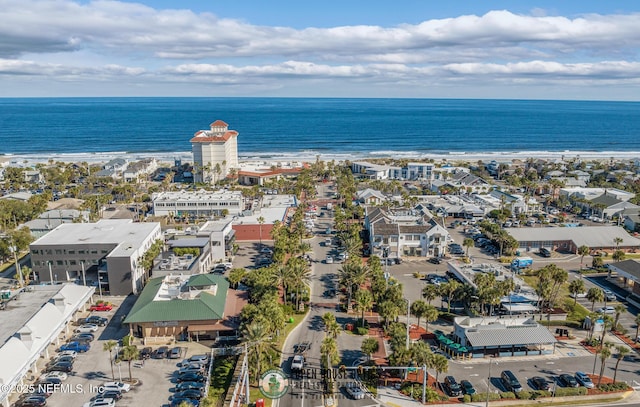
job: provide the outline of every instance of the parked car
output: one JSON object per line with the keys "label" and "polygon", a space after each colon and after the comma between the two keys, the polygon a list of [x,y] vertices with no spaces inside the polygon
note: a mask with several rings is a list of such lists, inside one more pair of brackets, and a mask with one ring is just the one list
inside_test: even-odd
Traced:
{"label": "parked car", "polygon": [[151,358],[156,359],[162,359],[166,357],[168,353],[169,349],[167,346],[161,346],[152,352]]}
{"label": "parked car", "polygon": [[[50,377],[44,379],[42,378],[38,380],[35,384],[37,386],[38,390],[42,389],[51,390],[53,391],[55,387],[60,386],[63,382],[60,378],[54,377]],[[52,373],[62,373],[66,374],[67,373],[61,372],[49,372]]]}
{"label": "parked car", "polygon": [[112,399],[116,401],[120,400],[123,397],[121,392],[112,390],[108,390],[110,391],[103,391],[99,393],[90,400],[93,401],[100,399],[108,399],[108,398]]}
{"label": "parked car", "polygon": [[108,321],[109,321],[108,318],[102,317],[95,315],[91,315],[93,316],[90,316],[84,320],[84,324],[92,324],[100,326],[104,326],[107,325]]}
{"label": "parked car", "polygon": [[205,354],[196,354],[198,355],[193,355],[187,360],[190,362],[195,362],[200,363],[205,365],[209,363],[209,355]]}
{"label": "parked car", "polygon": [[59,371],[63,372],[68,373],[73,371],[73,363],[67,362],[59,362],[49,366],[48,365],[45,371],[48,373],[50,372]]}
{"label": "parked car", "polygon": [[87,333],[79,333],[74,335],[70,338],[69,342],[77,341],[78,342],[92,342],[95,338],[93,334]]}
{"label": "parked car", "polygon": [[332,256],[331,255],[327,255],[329,256],[326,256],[325,263],[328,264],[333,264],[334,260]]}
{"label": "parked car", "polygon": [[90,307],[90,311],[111,311],[113,308],[114,307],[110,304],[103,303],[101,304],[97,304],[93,305]]}
{"label": "parked car", "polygon": [[579,387],[579,385],[576,379],[572,375],[565,373],[560,375],[559,375],[558,379],[560,384],[564,387]]}
{"label": "parked car", "polygon": [[176,385],[174,390],[177,392],[181,392],[181,391],[194,389],[199,390],[204,390],[204,388],[205,384],[201,382],[181,382]]}
{"label": "parked car", "polygon": [[90,401],[84,404],[83,407],[115,407],[115,400],[113,399],[95,399],[97,400]]}
{"label": "parked car", "polygon": [[539,254],[543,257],[551,257],[551,251],[548,249],[543,247],[539,249]]}
{"label": "parked car", "polygon": [[79,333],[90,333],[95,332],[97,331],[99,327],[97,325],[93,324],[85,324],[75,329],[74,332]]}
{"label": "parked car", "polygon": [[219,265],[221,264],[217,265],[211,270],[212,273],[219,274],[224,274],[227,270],[227,268],[223,265]]}
{"label": "parked car", "polygon": [[63,351],[74,351],[79,353],[83,353],[88,351],[90,349],[90,345],[87,343],[74,342],[70,342],[68,343],[63,345],[58,349],[62,352]]}
{"label": "parked car", "polygon": [[68,377],[67,373],[60,371],[54,371],[52,372],[46,373],[41,376],[40,375],[39,381],[45,381],[49,379],[57,379],[63,381],[67,379]]}
{"label": "parked car", "polygon": [[510,370],[506,370],[501,372],[501,378],[507,390],[514,392],[518,392],[522,391],[522,387],[520,383],[514,374]]}
{"label": "parked car", "polygon": [[531,379],[532,387],[533,387],[537,390],[549,390],[549,384],[545,378],[538,376],[536,376]]}
{"label": "parked car", "polygon": [[576,381],[581,385],[587,388],[595,388],[594,384],[591,379],[586,373],[582,372],[578,371],[580,372],[576,372],[575,377]]}
{"label": "parked car", "polygon": [[68,350],[66,351],[62,351],[57,354],[57,358],[58,357],[68,356],[74,359],[76,358],[77,354],[77,352],[76,351]]}
{"label": "parked car", "polygon": [[472,395],[476,393],[476,391],[472,384],[472,383],[467,380],[462,380],[460,383],[461,386],[464,394],[468,395]]}
{"label": "parked car", "polygon": [[179,347],[173,347],[169,352],[167,358],[172,359],[179,359],[181,355],[182,351],[183,350]]}
{"label": "parked car", "polygon": [[182,399],[183,398],[199,400],[203,397],[203,393],[204,392],[199,389],[187,389],[189,390],[184,390],[177,393],[175,393],[173,397]]}
{"label": "parked car", "polygon": [[49,362],[48,361],[47,365],[51,365],[62,362],[69,363],[73,363],[75,360],[76,359],[71,356],[58,356],[54,358]]}
{"label": "parked car", "polygon": [[106,382],[102,385],[102,389],[105,391],[110,391],[129,392],[130,388],[130,384],[116,381],[109,381],[111,382]]}
{"label": "parked car", "polygon": [[150,347],[146,347],[142,349],[140,353],[140,358],[143,360],[149,359],[151,356],[153,352],[152,348]]}
{"label": "parked car", "polygon": [[460,386],[456,380],[453,376],[446,376],[444,380],[444,385],[450,397],[458,397],[462,395],[462,390]]}
{"label": "parked car", "polygon": [[614,307],[612,306],[605,306],[607,307],[603,307],[597,310],[597,313],[606,314],[615,314],[616,312]]}
{"label": "parked car", "polygon": [[29,395],[22,398],[15,403],[14,406],[19,407],[39,407],[46,406],[47,402],[44,396]]}
{"label": "parked car", "polygon": [[603,290],[603,291],[606,301],[616,301],[617,299],[615,293],[610,290],[606,289]]}
{"label": "parked car", "polygon": [[204,376],[197,373],[189,372],[187,373],[179,374],[177,377],[177,381],[178,383],[185,382],[202,382],[206,381]]}
{"label": "parked car", "polygon": [[181,367],[178,371],[178,375],[189,373],[203,374],[204,372],[204,367],[197,365],[189,365],[187,366]]}
{"label": "parked car", "polygon": [[428,261],[433,264],[440,264],[442,263],[442,259],[439,257],[430,257]]}

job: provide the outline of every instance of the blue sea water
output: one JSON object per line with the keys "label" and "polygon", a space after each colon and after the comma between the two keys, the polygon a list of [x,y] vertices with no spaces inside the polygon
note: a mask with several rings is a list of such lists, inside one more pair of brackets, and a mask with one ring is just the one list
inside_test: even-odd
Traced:
{"label": "blue sea water", "polygon": [[608,155],[640,153],[640,102],[505,100],[271,98],[18,98],[0,100],[0,154],[23,156],[43,156],[60,154],[167,153],[191,151],[189,140],[197,130],[208,128],[208,124],[219,118],[239,132],[238,151],[241,158],[259,158],[289,156],[313,157],[317,154],[332,157],[400,156],[417,157],[445,154],[512,154],[530,156],[545,153],[590,153]]}

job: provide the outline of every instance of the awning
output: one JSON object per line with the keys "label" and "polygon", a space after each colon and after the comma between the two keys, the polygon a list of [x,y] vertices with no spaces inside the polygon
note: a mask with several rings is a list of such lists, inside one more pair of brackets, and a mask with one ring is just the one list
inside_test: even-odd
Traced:
{"label": "awning", "polygon": [[539,309],[535,306],[530,304],[519,304],[513,303],[515,304],[502,303],[502,307],[508,311],[516,313],[527,312],[537,312],[538,310]]}
{"label": "awning", "polygon": [[236,329],[228,324],[222,323],[217,323],[213,324],[189,325],[187,331],[189,332],[197,332],[208,331],[206,332],[215,331],[232,331]]}

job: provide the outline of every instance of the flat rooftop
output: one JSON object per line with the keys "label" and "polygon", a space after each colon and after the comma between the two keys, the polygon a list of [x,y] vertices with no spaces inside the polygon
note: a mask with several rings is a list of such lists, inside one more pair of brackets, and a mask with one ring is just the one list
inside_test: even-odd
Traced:
{"label": "flat rooftop", "polygon": [[5,343],[31,319],[42,307],[46,303],[62,289],[64,285],[40,285],[30,291],[21,290],[21,292],[15,291],[12,292],[12,299],[7,302],[5,310],[1,311],[2,323],[0,323],[0,334],[1,346]]}
{"label": "flat rooftop", "polygon": [[257,219],[262,215],[265,224],[273,224],[276,220],[283,222],[287,209],[293,207],[297,207],[297,201],[294,195],[264,195],[262,203],[262,207],[251,215],[247,216],[239,216],[234,220],[234,224],[258,224]]}
{"label": "flat rooftop", "polygon": [[199,202],[222,201],[242,201],[243,197],[241,191],[230,191],[226,190],[210,191],[202,189],[197,191],[191,191],[183,190],[174,192],[170,191],[153,194],[153,202]]}
{"label": "flat rooftop", "polygon": [[130,219],[104,219],[94,223],[63,224],[31,244],[33,246],[44,246],[49,245],[53,246],[66,245],[99,244],[111,244],[118,245],[125,242],[137,246],[143,242],[160,224],[155,222],[141,223],[135,223]]}
{"label": "flat rooftop", "polygon": [[584,226],[580,227],[551,227],[529,228],[511,228],[506,231],[519,242],[534,241],[573,241],[578,247],[584,245],[591,248],[596,248],[600,247],[605,248],[616,246],[615,241],[616,238],[621,238],[620,247],[636,247],[640,246],[640,239],[632,236],[625,231],[622,227],[614,226]]}

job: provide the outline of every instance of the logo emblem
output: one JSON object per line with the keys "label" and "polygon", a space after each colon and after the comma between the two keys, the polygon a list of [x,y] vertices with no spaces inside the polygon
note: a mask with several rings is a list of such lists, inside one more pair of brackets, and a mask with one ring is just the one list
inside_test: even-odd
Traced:
{"label": "logo emblem", "polygon": [[279,369],[270,369],[261,376],[259,384],[259,390],[266,398],[273,399],[278,399],[284,396],[288,392],[289,386],[289,380],[284,372]]}

